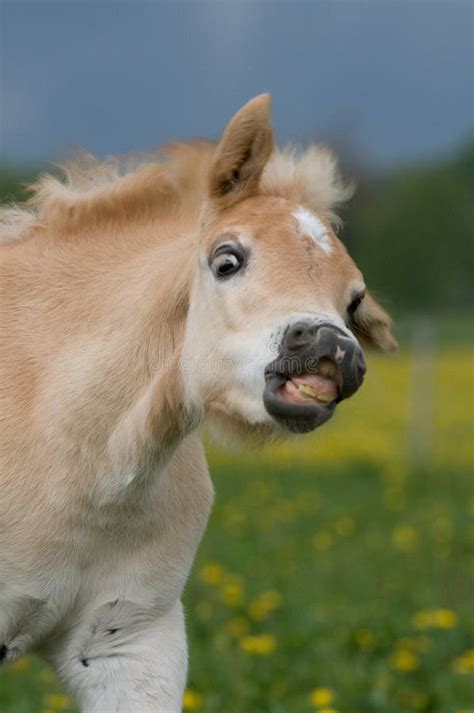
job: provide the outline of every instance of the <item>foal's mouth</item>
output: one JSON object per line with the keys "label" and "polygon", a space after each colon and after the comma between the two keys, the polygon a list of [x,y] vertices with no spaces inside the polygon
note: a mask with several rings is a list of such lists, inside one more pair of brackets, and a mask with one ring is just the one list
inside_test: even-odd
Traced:
{"label": "foal's mouth", "polygon": [[263,396],[264,405],[268,413],[285,428],[293,432],[302,433],[313,430],[321,425],[331,417],[340,398],[342,383],[342,375],[337,365],[330,358],[322,358],[305,371],[292,373],[279,370],[277,362],[268,366],[265,373],[266,384]]}

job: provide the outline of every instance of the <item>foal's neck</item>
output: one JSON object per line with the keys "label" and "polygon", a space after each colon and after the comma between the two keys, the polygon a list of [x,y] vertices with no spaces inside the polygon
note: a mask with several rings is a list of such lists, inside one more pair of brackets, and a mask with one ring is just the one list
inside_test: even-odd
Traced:
{"label": "foal's neck", "polygon": [[199,422],[201,416],[186,406],[180,369],[180,358],[193,276],[197,265],[197,239],[191,230],[179,232],[179,227],[167,225],[162,235],[155,233],[156,239],[135,255],[125,270],[130,273],[130,281],[123,289],[122,295],[124,312],[129,313],[131,325],[127,335],[128,370],[133,371],[132,360],[140,353],[146,367],[141,380],[141,384],[128,408],[122,414],[108,442],[108,449],[118,471],[122,471],[125,462],[127,473],[125,479],[132,478],[127,490],[137,495],[153,481],[155,472],[165,465],[180,442]]}
{"label": "foal's neck", "polygon": [[[164,225],[157,223],[123,228],[116,234],[99,234],[95,242],[88,238],[82,245],[81,263],[71,263],[71,277],[63,292],[63,329],[75,323],[81,334],[73,333],[70,340],[73,344],[68,372],[68,383],[80,385],[81,400],[76,399],[76,389],[69,400],[66,388],[64,419],[87,453],[91,472],[96,472],[95,501],[105,503],[120,502],[144,492],[180,442],[196,423],[196,417],[185,408],[179,361],[193,274],[197,262],[195,234],[178,226]],[[71,244],[72,255],[79,254],[78,245]],[[83,319],[82,326],[70,319]]]}

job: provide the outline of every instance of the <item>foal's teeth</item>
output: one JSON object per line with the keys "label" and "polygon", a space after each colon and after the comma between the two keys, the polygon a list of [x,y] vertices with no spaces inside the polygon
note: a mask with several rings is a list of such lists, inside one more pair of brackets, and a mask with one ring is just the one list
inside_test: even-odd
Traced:
{"label": "foal's teeth", "polygon": [[326,403],[330,402],[334,399],[331,395],[322,393],[318,394],[312,386],[305,384],[303,384],[298,387],[298,392],[302,395],[313,399],[317,401],[322,403]]}
{"label": "foal's teeth", "polygon": [[316,391],[309,385],[303,384],[298,386],[298,391],[300,394],[314,399],[318,398],[318,395]]}
{"label": "foal's teeth", "polygon": [[316,398],[319,401],[325,403],[331,402],[333,400],[333,396],[330,396],[332,395],[322,393],[317,395]]}

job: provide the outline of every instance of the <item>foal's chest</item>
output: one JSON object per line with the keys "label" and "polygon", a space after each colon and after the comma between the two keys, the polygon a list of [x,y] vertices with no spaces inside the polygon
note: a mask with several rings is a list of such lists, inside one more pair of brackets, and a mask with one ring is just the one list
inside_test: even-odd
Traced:
{"label": "foal's chest", "polygon": [[213,490],[202,445],[197,437],[192,436],[185,439],[168,464],[158,475],[156,484],[147,495],[141,506],[131,505],[118,509],[105,526],[92,529],[88,534],[91,538],[89,546],[83,549],[87,554],[82,587],[93,596],[109,596],[152,601],[156,604],[166,606],[180,595],[191,566],[208,519],[213,499]]}

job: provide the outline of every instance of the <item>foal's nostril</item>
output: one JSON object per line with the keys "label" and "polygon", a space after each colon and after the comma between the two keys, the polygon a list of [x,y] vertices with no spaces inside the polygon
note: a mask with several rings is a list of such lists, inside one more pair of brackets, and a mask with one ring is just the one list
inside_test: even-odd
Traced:
{"label": "foal's nostril", "polygon": [[304,322],[298,322],[287,328],[284,340],[286,348],[290,350],[300,349],[306,345],[314,336],[315,332],[315,326]]}
{"label": "foal's nostril", "polygon": [[[339,384],[339,401],[347,398],[357,391],[363,381],[366,370],[364,355],[358,343],[349,335],[332,323],[319,323],[300,321],[288,327],[283,338],[282,349],[282,354],[292,359],[297,358],[302,360],[295,369],[302,371],[315,371],[319,363],[327,360],[331,362],[337,367]],[[293,371],[295,366],[292,361]]]}

